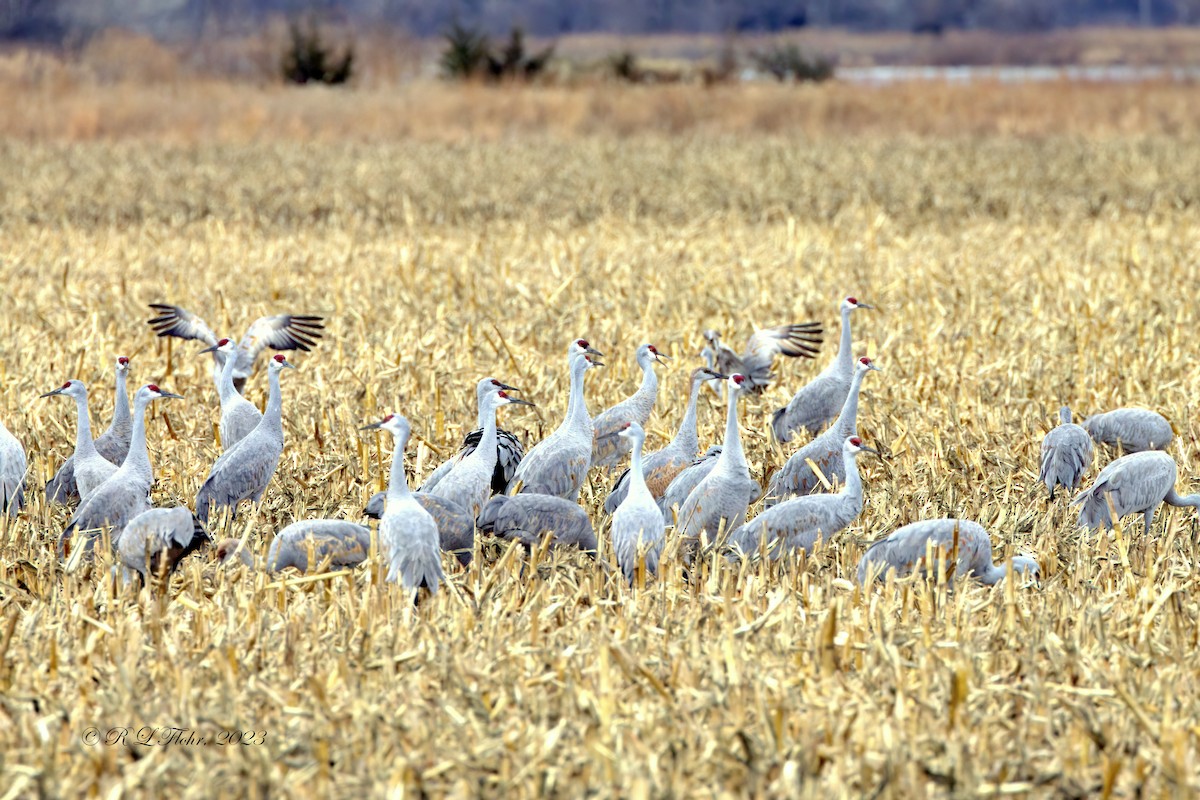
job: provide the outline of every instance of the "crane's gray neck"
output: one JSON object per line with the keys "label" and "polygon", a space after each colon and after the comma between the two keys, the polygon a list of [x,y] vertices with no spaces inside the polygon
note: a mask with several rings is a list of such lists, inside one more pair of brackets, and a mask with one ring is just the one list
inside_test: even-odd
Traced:
{"label": "crane's gray neck", "polygon": [[584,356],[577,356],[572,360],[570,378],[570,392],[568,404],[567,417],[571,423],[583,426],[591,426],[591,419],[586,407],[584,395],[584,375],[589,366]]}
{"label": "crane's gray neck", "polygon": [[644,478],[642,453],[643,449],[644,439],[634,439],[631,454],[629,487],[627,493],[627,497],[637,496],[652,497]]}
{"label": "crane's gray neck", "polygon": [[121,466],[122,470],[134,473],[146,481],[153,483],[153,472],[147,449],[145,416],[148,407],[153,398],[148,396],[140,396],[135,401],[132,419],[132,430],[129,450]]}
{"label": "crane's gray neck", "polygon": [[744,452],[742,446],[738,424],[737,409],[737,401],[741,391],[730,390],[727,411],[727,421],[723,449],[719,458],[725,462],[734,466],[745,466]]}
{"label": "crane's gray neck", "polygon": [[220,398],[223,403],[238,394],[234,384],[234,373],[236,365],[236,359],[232,357],[226,357],[222,366],[217,386]]}
{"label": "crane's gray neck", "polygon": [[77,463],[81,458],[90,456],[97,453],[91,431],[88,404],[88,398],[86,392],[81,396],[74,397],[77,407],[77,435],[75,449],[75,455]]}
{"label": "crane's gray neck", "polygon": [[640,407],[648,405],[652,406],[656,398],[658,386],[658,379],[654,369],[652,360],[648,360],[646,364],[642,366],[643,372],[643,379],[638,389],[633,396],[635,403]]}
{"label": "crane's gray neck", "polygon": [[853,368],[851,325],[850,318],[853,308],[847,307],[841,310],[841,332],[838,352],[836,361],[838,370],[842,375],[850,375]]}
{"label": "crane's gray neck", "polygon": [[850,388],[847,396],[835,425],[836,430],[844,437],[856,435],[857,418],[860,390],[866,372],[856,369],[851,380]]}
{"label": "crane's gray neck", "polygon": [[845,454],[844,461],[846,481],[843,493],[856,508],[855,515],[860,511],[863,503],[863,486],[857,463],[857,453]]}
{"label": "crane's gray neck", "polygon": [[[268,369],[269,383],[269,397],[262,421],[281,439],[283,435],[281,416],[282,402],[280,380],[281,369]],[[233,361],[232,357],[229,361]]]}
{"label": "crane's gray neck", "polygon": [[[398,435],[395,439],[395,443],[390,471],[388,488],[386,497],[388,501],[400,500],[409,497],[410,493],[404,469],[404,454],[410,435]],[[385,514],[388,507],[385,505]]]}
{"label": "crane's gray neck", "polygon": [[131,414],[127,390],[127,374],[125,370],[117,370],[113,421],[111,427],[127,431],[131,423]]}
{"label": "crane's gray neck", "polygon": [[[985,585],[994,585],[1003,580],[1008,571],[1008,563],[997,565],[989,563],[986,569],[981,573],[976,573],[976,578]],[[990,563],[990,554],[988,557]]]}
{"label": "crane's gray neck", "polygon": [[497,450],[497,409],[493,405],[486,412],[481,408],[482,435],[474,453],[478,454],[481,459],[487,462],[490,458],[494,466]]}
{"label": "crane's gray neck", "polygon": [[1063,424],[1072,424],[1072,413],[1069,407],[1064,406],[1060,410],[1060,422]]}
{"label": "crane's gray neck", "polygon": [[699,445],[697,423],[697,415],[698,397],[704,383],[702,379],[693,380],[685,413],[683,420],[672,443],[676,447],[685,450],[690,458],[697,452]]}
{"label": "crane's gray neck", "polygon": [[482,387],[477,387],[477,429],[484,429],[486,422],[486,410],[485,405],[487,396],[493,388],[489,384],[486,388]]}
{"label": "crane's gray neck", "polygon": [[1164,499],[1167,504],[1177,507],[1194,507],[1200,510],[1200,494],[1192,494],[1185,496],[1179,495],[1173,487],[1168,493]]}

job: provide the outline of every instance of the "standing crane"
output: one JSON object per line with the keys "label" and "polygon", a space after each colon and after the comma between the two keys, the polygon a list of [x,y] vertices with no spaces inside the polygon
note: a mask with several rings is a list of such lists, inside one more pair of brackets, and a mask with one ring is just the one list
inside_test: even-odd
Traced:
{"label": "standing crane", "polygon": [[[181,395],[164,390],[152,383],[140,388],[134,396],[132,431],[128,454],[117,471],[81,502],[59,539],[58,548],[60,555],[67,555],[70,541],[75,534],[95,531],[109,526],[114,545],[127,522],[151,508],[150,493],[153,482],[153,471],[147,450],[145,416],[149,404],[158,399],[168,398],[183,399]],[[94,545],[95,536],[91,535],[85,540],[84,547],[88,553]]]}
{"label": "standing crane", "polygon": [[722,374],[742,374],[745,379],[744,393],[761,394],[774,378],[771,368],[776,356],[814,358],[823,340],[823,329],[820,323],[811,321],[756,330],[748,339],[745,351],[740,355],[720,341],[719,332],[709,329],[702,333],[708,345],[701,354],[708,362],[709,367]]}
{"label": "standing crane", "polygon": [[825,541],[851,524],[863,510],[863,486],[857,466],[857,455],[863,452],[878,454],[873,448],[865,446],[857,436],[847,436],[842,445],[841,459],[844,465],[845,484],[838,494],[816,494],[796,497],[773,506],[731,533],[729,543],[734,552],[745,559],[761,552],[773,560],[802,549],[810,555],[818,538],[823,537]]}
{"label": "standing crane", "polygon": [[[130,362],[129,357],[119,356],[116,360],[115,396],[113,418],[109,426],[95,441],[95,450],[107,461],[118,466],[124,461],[129,449],[132,422],[127,387],[127,378]],[[64,504],[79,496],[74,473],[73,455],[59,469],[45,487],[48,502]]]}
{"label": "standing crane", "polygon": [[858,582],[865,585],[869,580],[882,579],[891,571],[900,579],[916,572],[928,574],[939,560],[945,561],[955,576],[972,576],[986,585],[993,585],[1002,580],[1009,570],[1036,582],[1040,580],[1040,569],[1036,559],[1024,556],[1015,556],[1008,565],[993,565],[991,540],[986,530],[976,522],[964,519],[934,519],[915,522],[901,527],[885,538],[874,542],[862,556],[857,569]]}
{"label": "standing crane", "polygon": [[[308,352],[322,336],[323,318],[319,316],[286,314],[261,317],[252,324],[238,345],[233,380],[238,393],[242,391],[246,380],[253,370],[255,362],[262,351],[269,347],[276,350],[299,350]],[[149,306],[158,314],[147,322],[159,337],[171,336],[189,340],[199,340],[211,346],[218,345],[218,339],[209,326],[198,316],[178,306],[152,302]],[[226,355],[218,350],[213,350],[212,379],[220,391],[220,378]]]}
{"label": "standing crane", "polygon": [[24,481],[27,468],[27,459],[23,446],[0,421],[0,513],[16,517],[24,502]]}
{"label": "standing crane", "polygon": [[222,338],[214,345],[200,351],[200,354],[215,352],[222,354],[226,358],[217,383],[221,409],[219,428],[222,450],[227,451],[253,431],[262,418],[262,414],[254,404],[244,398],[234,384],[234,372],[237,361],[236,354],[237,346],[230,338]]}
{"label": "standing crane", "polygon": [[[666,518],[671,520],[689,495],[712,470],[715,466],[722,451],[721,445],[712,445],[706,452],[681,471],[668,485],[658,503]],[[755,492],[747,502],[752,504],[757,498],[759,493]]]}
{"label": "standing crane", "polygon": [[722,451],[711,471],[688,496],[680,509],[677,523],[683,542],[685,563],[691,564],[697,548],[706,546],[723,531],[727,533],[742,525],[752,494],[760,488],[751,477],[743,450],[738,426],[737,403],[745,377],[735,373],[727,380],[727,422]]}
{"label": "standing crane", "polygon": [[[699,394],[705,382],[711,379],[723,380],[728,377],[701,366],[691,373],[689,396],[684,417],[674,438],[665,448],[643,457],[645,480],[653,497],[657,500],[661,498],[674,478],[693,463],[699,446],[697,426],[697,406]],[[629,469],[618,478],[604,504],[605,513],[612,514],[625,498],[629,484]]]}
{"label": "standing crane", "polygon": [[274,473],[283,450],[284,442],[281,414],[282,404],[280,374],[284,368],[296,368],[281,354],[276,354],[268,364],[269,395],[265,413],[255,428],[233,447],[224,451],[214,464],[197,497],[196,512],[200,520],[206,525],[214,507],[229,507],[235,514],[237,505],[243,500],[259,503]]}
{"label": "standing crane", "polygon": [[75,399],[77,412],[77,427],[75,449],[73,454],[69,460],[77,492],[81,499],[85,499],[100,485],[117,471],[118,466],[110,462],[100,455],[91,434],[89,416],[87,387],[81,380],[69,380],[57,389],[41,395],[42,399],[58,395]]}
{"label": "standing crane", "polygon": [[[468,567],[473,558],[476,516],[452,501],[424,492],[414,492],[413,496],[434,519],[437,525],[441,551],[453,554],[463,567]],[[386,492],[378,492],[370,498],[362,513],[369,518],[381,519],[384,511]]]}
{"label": "standing crane", "polygon": [[1044,483],[1050,493],[1050,500],[1054,499],[1056,488],[1062,486],[1069,491],[1075,490],[1080,484],[1083,474],[1091,463],[1093,455],[1093,446],[1091,437],[1083,427],[1072,423],[1072,414],[1069,406],[1060,408],[1060,424],[1047,433],[1041,445],[1040,456],[1039,482]]}
{"label": "standing crane", "polygon": [[[352,567],[363,563],[369,555],[371,539],[369,528],[348,521],[328,519],[317,519],[294,522],[278,533],[271,543],[267,558],[267,570],[275,573],[291,566],[303,573],[328,561],[331,567]],[[308,558],[311,550],[312,559]]]}
{"label": "standing crane", "polygon": [[527,551],[541,542],[544,536],[552,537],[549,546],[554,549],[567,547],[576,548],[593,555],[596,551],[597,542],[591,521],[584,509],[575,502],[558,497],[541,494],[519,494],[510,496],[496,496],[491,498],[479,516],[478,525],[480,531],[504,539],[522,541]]}
{"label": "standing crane", "polygon": [[467,509],[473,516],[477,516],[490,495],[497,459],[497,412],[500,407],[510,404],[534,405],[528,401],[511,397],[502,390],[488,392],[484,395],[481,413],[484,419],[483,434],[477,447],[468,455],[460,460],[449,473],[427,492],[447,499]]}
{"label": "standing crane", "polygon": [[594,436],[592,448],[591,465],[595,467],[613,468],[629,451],[629,439],[616,435],[630,422],[636,422],[641,426],[646,425],[653,409],[658,393],[658,379],[654,369],[654,363],[661,363],[669,357],[661,355],[653,344],[646,343],[639,346],[636,352],[636,360],[643,374],[642,382],[635,394],[602,412],[593,421]]}
{"label": "standing crane", "polygon": [[183,559],[211,542],[211,538],[191,510],[184,506],[172,508],[152,508],[139,514],[128,522],[115,542],[118,560],[121,564],[123,578],[127,583],[136,581],[143,585],[148,577],[162,585]]}
{"label": "standing crane", "polygon": [[1132,513],[1143,513],[1146,531],[1148,536],[1157,507],[1163,503],[1177,507],[1194,507],[1200,509],[1200,493],[1181,496],[1176,492],[1177,468],[1172,456],[1160,451],[1151,450],[1128,454],[1111,462],[1100,472],[1092,486],[1078,493],[1071,502],[1071,506],[1079,506],[1079,527],[1088,529],[1111,528],[1114,522],[1110,514],[1110,504],[1118,520]]}
{"label": "standing crane", "polygon": [[407,418],[394,414],[389,414],[379,422],[364,426],[363,430],[382,429],[392,434],[395,440],[384,511],[379,528],[379,541],[384,561],[388,566],[387,581],[401,584],[406,591],[414,592],[424,587],[434,594],[445,577],[441,564],[438,532],[435,520],[420,504],[409,490],[403,464],[404,452],[411,435],[411,428]]}
{"label": "standing crane", "polygon": [[642,562],[647,573],[656,575],[664,539],[664,517],[646,483],[641,455],[646,434],[639,423],[630,421],[618,435],[632,441],[629,487],[626,497],[613,515],[611,526],[611,537],[618,564],[631,586],[635,581],[638,564]]}
{"label": "standing crane", "polygon": [[779,409],[774,413],[771,424],[776,440],[781,443],[789,442],[793,432],[802,428],[811,435],[815,435],[840,412],[848,392],[853,374],[852,338],[850,316],[855,309],[870,309],[874,307],[848,296],[840,303],[841,323],[841,333],[838,352],[833,362],[821,373],[797,392],[786,406]]}
{"label": "standing crane", "polygon": [[570,392],[565,419],[556,430],[527,453],[514,474],[514,484],[520,482],[518,493],[545,494],[565,498],[576,503],[590,464],[593,439],[593,424],[584,399],[584,374],[588,369],[604,365],[594,357],[600,354],[584,340],[580,339],[572,342],[568,350],[568,360],[570,371]]}
{"label": "standing crane", "polygon": [[[461,449],[456,455],[442,464],[431,473],[417,492],[430,492],[454,467],[457,463],[475,451],[483,435],[485,424],[484,404],[486,394],[497,391],[520,391],[490,376],[480,380],[476,387],[476,401],[478,417],[477,428],[465,435]],[[493,494],[505,493],[519,463],[524,456],[524,448],[518,439],[508,431],[497,427],[497,459],[491,482],[491,490]]]}
{"label": "standing crane", "polygon": [[869,371],[881,371],[870,358],[863,357],[856,364],[852,380],[840,413],[834,424],[790,457],[784,465],[772,475],[768,485],[765,503],[769,507],[796,495],[807,495],[818,491],[821,485],[817,470],[829,481],[846,478],[843,456],[845,438],[857,435],[857,416],[862,382]]}
{"label": "standing crane", "polygon": [[1122,408],[1086,418],[1081,424],[1095,442],[1122,448],[1126,454],[1154,450],[1166,450],[1173,438],[1173,431],[1170,424],[1161,414],[1143,408]]}

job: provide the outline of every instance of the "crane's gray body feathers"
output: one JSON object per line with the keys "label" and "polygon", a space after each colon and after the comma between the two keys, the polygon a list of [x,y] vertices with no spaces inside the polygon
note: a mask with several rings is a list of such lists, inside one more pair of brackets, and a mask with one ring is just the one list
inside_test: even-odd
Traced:
{"label": "crane's gray body feathers", "polygon": [[1148,409],[1134,408],[1123,408],[1089,417],[1080,424],[1096,442],[1115,447],[1119,445],[1127,453],[1166,449],[1172,440],[1174,435],[1169,422],[1161,415]]}
{"label": "crane's gray body feathers", "polygon": [[[468,566],[473,558],[475,526],[475,518],[463,507],[450,501],[432,494],[421,492],[413,494],[414,498],[432,515],[437,525],[441,551],[453,554],[463,567]],[[369,500],[364,510],[366,516],[377,519],[381,518],[384,510],[386,492],[381,491],[373,495]]]}
{"label": "crane's gray body feathers", "polygon": [[117,554],[126,581],[134,580],[135,574],[145,578],[174,571],[183,558],[209,543],[211,539],[197,517],[185,506],[170,508],[152,508],[137,515],[129,520],[115,541]]}
{"label": "crane's gray body feathers", "polygon": [[545,535],[552,536],[550,547],[573,547],[592,553],[596,552],[597,542],[590,518],[578,504],[558,497],[535,494],[519,494],[511,496],[499,496],[491,498],[477,520],[480,531],[505,539],[521,541],[527,548],[539,544]]}
{"label": "crane's gray body feathers", "polygon": [[[891,571],[900,579],[912,574],[917,570],[927,574],[935,569],[938,560],[946,559],[948,570],[952,568],[955,576],[972,576],[986,584],[992,585],[1002,579],[1009,569],[1037,578],[1041,572],[1033,559],[1018,556],[1009,564],[998,566],[993,564],[991,540],[986,530],[976,522],[963,519],[934,519],[915,522],[901,527],[885,538],[877,541],[870,546],[860,560],[857,571],[858,582],[863,585],[871,576],[881,580]],[[957,531],[958,548],[955,560],[950,563]]]}
{"label": "crane's gray body feathers", "polygon": [[[295,522],[289,525],[277,534],[270,546],[267,559],[267,569],[275,572],[291,566],[304,573],[329,559],[331,567],[357,566],[367,559],[370,549],[370,530],[365,526],[342,520],[317,519]],[[313,554],[313,561],[309,560],[310,547]]]}
{"label": "crane's gray body feathers", "polygon": [[0,423],[0,514],[6,514],[15,517],[24,504],[24,484],[27,467],[27,458],[23,447],[20,443],[2,423]]}
{"label": "crane's gray body feathers", "polygon": [[1083,475],[1091,463],[1093,455],[1092,439],[1083,427],[1072,423],[1070,409],[1065,407],[1060,410],[1061,424],[1047,433],[1041,445],[1040,456],[1039,481],[1045,485],[1052,500],[1059,485],[1072,492],[1079,486]]}
{"label": "crane's gray body feathers", "polygon": [[1071,502],[1071,506],[1079,506],[1079,527],[1088,529],[1111,528],[1114,523],[1109,510],[1110,501],[1118,519],[1133,513],[1143,513],[1147,534],[1158,506],[1165,501],[1168,505],[1200,507],[1200,495],[1179,496],[1174,488],[1177,478],[1177,467],[1171,456],[1160,451],[1150,450],[1122,456],[1109,464],[1098,474],[1093,485],[1078,493]]}

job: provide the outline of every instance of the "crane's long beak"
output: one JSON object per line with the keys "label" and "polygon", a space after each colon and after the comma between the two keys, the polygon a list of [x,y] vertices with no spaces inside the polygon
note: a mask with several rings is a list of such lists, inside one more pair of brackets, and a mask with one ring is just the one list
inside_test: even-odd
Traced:
{"label": "crane's long beak", "polygon": [[44,394],[40,395],[41,398],[45,398],[53,396],[60,395],[63,393],[63,390],[60,386],[60,388]]}
{"label": "crane's long beak", "polygon": [[219,345],[213,345],[202,350],[197,354],[204,354],[208,353],[215,352],[219,349]]}
{"label": "crane's long beak", "polygon": [[519,392],[521,390],[516,387],[501,382],[497,382],[499,390]]}
{"label": "crane's long beak", "polygon": [[282,367],[286,368],[297,369],[295,365],[288,361],[284,361],[279,363],[281,363]]}
{"label": "crane's long beak", "polygon": [[720,373],[712,369],[702,368],[704,373],[714,378],[722,380],[728,380],[730,376],[725,374]]}
{"label": "crane's long beak", "polygon": [[380,429],[384,423],[381,421],[362,426],[358,429],[361,431],[366,430],[371,430]]}
{"label": "crane's long beak", "polygon": [[856,304],[858,308],[864,309],[875,310],[875,305],[860,302]]}
{"label": "crane's long beak", "polygon": [[881,453],[877,449],[864,445],[860,445],[859,449],[862,452],[870,453],[882,458]]}
{"label": "crane's long beak", "polygon": [[518,404],[536,407],[536,404],[519,398],[509,397],[505,398],[508,404]]}
{"label": "crane's long beak", "polygon": [[159,392],[160,397],[166,398],[179,399],[187,399],[183,396],[175,393],[160,389]]}
{"label": "crane's long beak", "polygon": [[589,363],[593,366],[605,366],[604,362],[602,362],[595,358],[589,357],[587,359]]}
{"label": "crane's long beak", "polygon": [[661,363],[664,363],[672,359],[668,356],[656,352],[654,354],[657,361]]}
{"label": "crane's long beak", "polygon": [[588,354],[598,356],[603,356],[603,353],[602,353],[593,347],[589,345],[585,351]]}
{"label": "crane's long beak", "polygon": [[872,363],[868,365],[869,370],[878,371],[883,371],[881,367],[877,366],[876,364],[872,362]]}

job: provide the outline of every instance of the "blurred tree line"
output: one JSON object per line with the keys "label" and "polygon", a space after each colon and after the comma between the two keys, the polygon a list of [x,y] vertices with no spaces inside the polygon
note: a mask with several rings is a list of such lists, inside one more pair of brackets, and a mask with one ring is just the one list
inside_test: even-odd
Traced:
{"label": "blurred tree line", "polygon": [[500,35],[516,25],[537,37],[580,32],[647,33],[677,32],[684,33],[772,32],[808,26],[837,26],[860,30],[908,30],[933,34],[957,27],[1015,32],[1083,25],[1186,25],[1200,23],[1200,0],[586,0],[270,0],[0,0],[0,38],[59,41],[72,34],[117,25],[163,37],[194,36],[252,30],[274,16],[315,15],[353,25],[392,25],[420,36],[435,36],[456,23]]}

